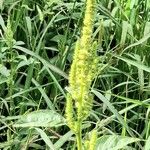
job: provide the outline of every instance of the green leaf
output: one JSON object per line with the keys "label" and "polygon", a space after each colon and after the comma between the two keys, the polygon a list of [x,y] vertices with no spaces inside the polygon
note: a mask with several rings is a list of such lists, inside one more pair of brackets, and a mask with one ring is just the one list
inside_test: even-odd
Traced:
{"label": "green leaf", "polygon": [[[108,101],[110,101],[111,97],[111,90],[107,90],[109,91],[106,91],[105,96]],[[103,107],[103,114],[107,108],[107,106],[104,102]]]}
{"label": "green leaf", "polygon": [[4,0],[0,0],[0,9],[2,9]]}
{"label": "green leaf", "polygon": [[105,135],[101,137],[97,140],[96,150],[119,150],[123,148],[123,150],[129,150],[129,146],[128,148],[127,145],[135,142],[136,142],[141,140],[137,138],[128,137],[124,137],[117,135]]}
{"label": "green leaf", "polygon": [[5,32],[6,27],[3,19],[1,15],[0,16],[0,25]]}
{"label": "green leaf", "polygon": [[56,112],[52,110],[37,110],[39,111],[35,111],[22,116],[13,126],[16,127],[55,127],[60,126],[65,124],[65,120],[61,115]]}
{"label": "green leaf", "polygon": [[29,35],[32,36],[32,29],[31,18],[29,17],[24,18],[26,19],[26,23]]}
{"label": "green leaf", "polygon": [[51,64],[41,57],[35,53],[27,49],[20,46],[14,46],[13,48],[17,49],[25,53],[30,55],[31,56],[32,56],[36,58],[42,62],[44,66],[49,68],[53,71],[57,73],[61,76],[65,77],[64,78],[68,79],[68,77],[66,73],[62,71],[58,68],[55,66]]}
{"label": "green leaf", "polygon": [[127,36],[128,29],[128,25],[129,25],[127,21],[123,21],[122,26],[122,32],[120,44],[122,46],[125,44]]}
{"label": "green leaf", "polygon": [[62,3],[62,0],[48,0],[46,1],[48,6],[50,7],[53,3],[57,4]]}
{"label": "green leaf", "polygon": [[144,150],[150,150],[150,135],[146,142]]}
{"label": "green leaf", "polygon": [[9,70],[4,66],[1,64],[0,65],[0,75],[1,73],[4,77],[8,77],[10,74],[10,70]]}
{"label": "green leaf", "polygon": [[14,46],[14,48],[15,48],[22,51],[23,52],[28,54],[36,58],[42,62],[46,70],[47,70],[51,77],[54,81],[56,84],[58,88],[62,93],[65,97],[66,95],[62,88],[51,71],[51,70],[57,73],[67,79],[68,79],[68,75],[64,72],[60,70],[60,69],[55,66],[51,64],[47,61],[35,53],[27,49],[20,46]]}
{"label": "green leaf", "polygon": [[34,86],[38,87],[38,89],[43,97],[47,105],[51,110],[55,110],[54,104],[52,102],[45,92],[45,91],[35,79],[32,79],[32,82],[36,85]]}
{"label": "green leaf", "polygon": [[39,18],[41,22],[44,20],[44,16],[43,13],[38,5],[36,5],[37,10],[38,12]]}
{"label": "green leaf", "polygon": [[16,140],[9,140],[9,141],[1,143],[0,142],[0,146],[1,150],[3,148],[9,148],[7,147],[11,146],[15,144],[18,144],[20,142]]}
{"label": "green leaf", "polygon": [[150,33],[147,34],[141,39],[135,43],[132,44],[126,47],[123,51],[126,51],[128,49],[139,45],[142,44],[150,38]]}
{"label": "green leaf", "polygon": [[37,129],[37,131],[40,135],[43,140],[48,146],[51,150],[55,150],[53,143],[51,141],[44,131],[39,128],[35,128],[36,131]]}
{"label": "green leaf", "polygon": [[121,60],[125,62],[138,68],[139,69],[141,69],[145,71],[150,72],[150,67],[144,65],[140,62],[134,61],[124,57],[116,56],[114,56]]}
{"label": "green leaf", "polygon": [[124,127],[125,127],[130,135],[134,137],[134,136],[133,132],[132,132],[127,124],[122,117],[114,107],[107,99],[106,97],[101,94],[101,93],[97,91],[92,89],[92,93],[93,93],[105,104],[106,104],[109,109],[117,118],[123,126]]}
{"label": "green leaf", "polygon": [[54,144],[55,148],[55,149],[59,150],[63,144],[67,141],[69,141],[72,136],[74,133],[71,131],[68,132],[64,135]]}

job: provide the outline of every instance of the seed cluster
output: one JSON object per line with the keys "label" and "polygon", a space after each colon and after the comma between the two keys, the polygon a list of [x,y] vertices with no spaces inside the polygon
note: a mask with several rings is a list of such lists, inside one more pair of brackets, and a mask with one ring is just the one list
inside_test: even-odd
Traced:
{"label": "seed cluster", "polygon": [[[95,0],[87,0],[86,4],[86,8],[83,25],[81,36],[81,38],[77,40],[75,48],[74,56],[73,57],[73,61],[69,75],[69,88],[70,92],[67,94],[66,113],[66,118],[69,126],[71,130],[73,130],[76,134],[78,131],[78,121],[82,122],[85,118],[86,119],[89,114],[92,107],[93,101],[93,96],[90,92],[91,83],[95,77],[97,70],[98,59],[97,54],[97,43],[92,40],[93,25],[95,13]],[[75,111],[74,108],[74,103],[75,105]]]}

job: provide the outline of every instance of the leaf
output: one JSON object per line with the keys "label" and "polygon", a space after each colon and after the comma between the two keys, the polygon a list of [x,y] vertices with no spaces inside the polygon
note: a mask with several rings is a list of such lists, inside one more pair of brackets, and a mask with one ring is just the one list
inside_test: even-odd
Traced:
{"label": "leaf", "polygon": [[36,85],[34,86],[38,87],[38,89],[41,93],[41,94],[43,97],[47,105],[51,110],[55,110],[55,108],[52,102],[45,92],[45,91],[39,84],[35,79],[32,79],[32,82]]}
{"label": "leaf", "polygon": [[120,45],[123,46],[125,44],[128,30],[128,25],[129,25],[127,21],[123,21],[122,26],[122,31]]}
{"label": "leaf", "polygon": [[0,0],[0,9],[2,9],[4,0]]}
{"label": "leaf", "polygon": [[150,72],[150,67],[146,66],[139,62],[131,60],[127,58],[118,56],[114,56],[121,60],[125,62],[138,68],[139,69],[141,69],[145,71]]}
{"label": "leaf", "polygon": [[146,22],[144,30],[144,36],[148,34],[149,32],[150,34],[150,22]]}
{"label": "leaf", "polygon": [[110,102],[108,101],[106,97],[101,94],[101,93],[97,91],[92,89],[92,93],[94,93],[102,102],[106,104],[109,109],[117,118],[123,126],[124,127],[125,127],[130,135],[134,137],[134,136],[133,132],[132,132],[127,124],[123,119],[122,117]]}
{"label": "leaf", "polygon": [[8,142],[0,142],[0,149],[6,150],[5,149],[5,148],[8,149],[14,145],[18,145],[16,144],[20,143],[20,141],[15,139],[11,140],[6,141]]}
{"label": "leaf", "polygon": [[0,75],[1,73],[4,77],[8,77],[10,74],[10,70],[9,70],[4,66],[1,64],[0,65]]}
{"label": "leaf", "polygon": [[27,59],[22,61],[18,63],[17,68],[17,70],[22,67],[28,65],[32,64],[34,61],[34,59],[33,58],[29,58],[27,61]]}
{"label": "leaf", "polygon": [[28,61],[22,61],[20,62],[19,62],[16,69],[18,70],[20,68],[26,65],[29,65],[31,63]]}
{"label": "leaf", "polygon": [[18,44],[18,46],[26,44],[22,41],[16,41],[15,43],[16,47]]}
{"label": "leaf", "polygon": [[55,148],[55,149],[59,150],[63,144],[67,141],[69,141],[72,136],[74,133],[71,131],[68,132],[64,135],[54,144]]}
{"label": "leaf", "polygon": [[140,141],[140,139],[136,138],[128,137],[124,137],[116,135],[105,135],[101,137],[97,140],[96,150],[119,150],[123,148],[125,150],[129,150],[129,146],[128,148],[127,145],[135,142]]}
{"label": "leaf", "polygon": [[26,23],[29,35],[32,36],[32,29],[31,18],[29,17],[24,18],[26,19]]}
{"label": "leaf", "polygon": [[39,18],[39,20],[42,22],[44,20],[44,16],[39,6],[37,4],[36,7],[38,12]]}
{"label": "leaf", "polygon": [[35,111],[22,116],[13,126],[16,127],[55,127],[60,126],[65,124],[65,120],[61,115],[56,112],[52,110],[37,110],[39,111]]}
{"label": "leaf", "polygon": [[0,16],[0,25],[5,32],[6,27],[3,19],[1,15]]}
{"label": "leaf", "polygon": [[47,3],[48,6],[50,7],[53,3],[57,4],[62,3],[62,0],[48,0]]}
{"label": "leaf", "polygon": [[37,129],[37,131],[40,135],[44,142],[48,145],[51,150],[55,150],[53,143],[51,141],[44,131],[39,128],[35,128],[36,131]]}
{"label": "leaf", "polygon": [[146,142],[144,150],[150,150],[150,135]]}
{"label": "leaf", "polygon": [[20,46],[14,46],[13,48],[17,49],[21,51],[34,57],[41,61],[43,64],[45,66],[49,68],[53,71],[57,73],[67,79],[68,79],[68,77],[66,73],[65,73],[55,66],[51,64],[47,61],[35,53],[27,49]]}
{"label": "leaf", "polygon": [[47,61],[35,53],[27,49],[20,46],[15,46],[13,47],[24,52],[25,53],[26,53],[36,58],[42,62],[46,70],[47,70],[51,77],[54,81],[58,88],[62,93],[65,97],[66,95],[62,88],[51,71],[51,70],[57,73],[67,79],[68,79],[68,75],[64,72],[62,71],[58,68]]}
{"label": "leaf", "polygon": [[130,7],[131,11],[133,9],[136,4],[137,6],[137,0],[131,0]]}
{"label": "leaf", "polygon": [[[110,101],[111,97],[111,90],[107,90],[109,91],[106,91],[105,96],[108,101]],[[107,108],[107,106],[104,102],[103,107],[103,114]]]}
{"label": "leaf", "polygon": [[35,9],[31,9],[28,5],[24,5],[24,4],[20,7],[24,8],[29,11],[33,11]]}
{"label": "leaf", "polygon": [[51,40],[52,41],[58,42],[59,44],[60,40],[63,41],[65,40],[65,36],[63,35],[58,35],[54,36]]}
{"label": "leaf", "polygon": [[144,43],[146,41],[150,38],[150,33],[147,34],[141,39],[135,43],[132,44],[126,47],[123,51],[125,51],[130,48],[133,47],[137,46]]}

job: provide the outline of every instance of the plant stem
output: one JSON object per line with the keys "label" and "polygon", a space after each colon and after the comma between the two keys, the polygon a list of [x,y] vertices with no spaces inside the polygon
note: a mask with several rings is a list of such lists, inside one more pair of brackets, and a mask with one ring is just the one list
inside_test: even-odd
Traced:
{"label": "plant stem", "polygon": [[78,131],[76,135],[77,141],[77,148],[78,150],[82,150],[82,131],[81,127],[82,129],[82,124],[81,120],[78,120]]}

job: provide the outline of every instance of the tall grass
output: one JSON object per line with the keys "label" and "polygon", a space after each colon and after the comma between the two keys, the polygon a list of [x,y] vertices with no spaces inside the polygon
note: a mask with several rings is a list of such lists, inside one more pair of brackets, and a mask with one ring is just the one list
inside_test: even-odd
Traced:
{"label": "tall grass", "polygon": [[[36,1],[34,0],[30,1],[26,0],[19,1],[13,0],[1,0],[0,3],[0,149],[20,150],[35,149],[54,149],[76,149],[76,141],[75,134],[69,129],[65,118],[66,98],[69,91],[68,84],[68,77],[72,62],[76,42],[82,32],[82,25],[85,14],[85,1],[40,0]],[[100,150],[117,150],[121,149],[130,150],[150,150],[150,124],[149,120],[150,72],[149,52],[150,44],[150,2],[147,0],[137,1],[131,0],[106,0],[102,1],[97,1],[95,18],[93,26],[92,41],[98,41],[97,52],[99,61],[97,71],[91,86],[90,90],[94,96],[93,107],[86,119],[82,121],[82,139],[83,143],[88,143],[91,138],[91,132],[95,127],[97,131],[97,140],[95,149]],[[73,111],[73,116],[78,112]],[[72,106],[75,111],[74,103]]]}

